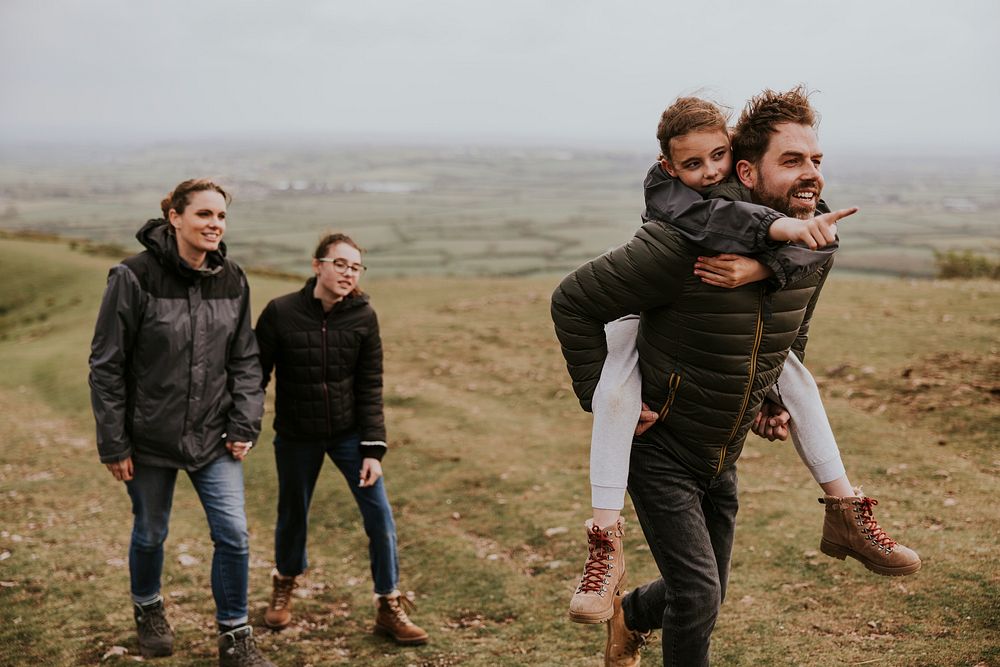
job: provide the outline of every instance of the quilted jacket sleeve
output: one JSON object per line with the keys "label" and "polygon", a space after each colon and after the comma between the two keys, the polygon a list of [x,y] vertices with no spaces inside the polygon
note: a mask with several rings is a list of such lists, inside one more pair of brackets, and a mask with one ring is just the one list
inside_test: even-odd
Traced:
{"label": "quilted jacket sleeve", "polygon": [[551,314],[575,392],[583,408],[588,411],[607,353],[604,325],[625,315],[665,306],[679,294],[683,280],[690,274],[691,256],[682,251],[683,244],[676,231],[659,222],[652,222],[644,225],[628,243],[588,262],[564,278],[552,295]]}
{"label": "quilted jacket sleeve", "polygon": [[805,358],[805,349],[808,338],[808,333],[812,316],[817,302],[834,262],[833,256],[830,256],[825,264],[819,270],[823,272],[818,284],[807,306],[805,314],[796,339],[792,345],[791,351],[798,357],[800,361],[804,362]]}
{"label": "quilted jacket sleeve", "polygon": [[369,326],[361,344],[354,384],[355,403],[361,440],[361,453],[364,458],[375,458],[381,460],[386,452],[386,434],[383,404],[383,355],[378,320],[375,311],[371,309]]}
{"label": "quilted jacket sleeve", "polygon": [[254,331],[260,352],[260,363],[262,376],[261,385],[264,389],[269,382],[274,367],[275,355],[278,344],[278,336],[275,324],[276,310],[275,302],[271,300],[258,318],[257,325]]}

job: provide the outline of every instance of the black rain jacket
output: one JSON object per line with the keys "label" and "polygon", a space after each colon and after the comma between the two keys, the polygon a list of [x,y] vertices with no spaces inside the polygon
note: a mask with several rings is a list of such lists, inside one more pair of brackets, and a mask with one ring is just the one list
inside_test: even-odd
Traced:
{"label": "black rain jacket", "polygon": [[194,471],[227,453],[225,441],[255,441],[259,434],[263,405],[258,349],[251,325],[248,281],[240,266],[225,257],[225,247],[208,254],[203,269],[193,269],[180,258],[172,227],[163,218],[148,221],[135,236],[147,250],[111,268],[95,328],[90,357],[91,401],[97,424],[97,444],[102,463],[116,462],[132,456],[136,463]]}

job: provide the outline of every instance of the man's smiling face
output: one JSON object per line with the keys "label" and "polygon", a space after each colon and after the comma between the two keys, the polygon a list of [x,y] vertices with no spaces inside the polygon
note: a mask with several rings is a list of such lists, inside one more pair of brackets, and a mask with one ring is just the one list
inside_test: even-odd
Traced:
{"label": "man's smiling face", "polygon": [[778,123],[770,139],[767,149],[757,165],[744,162],[738,167],[741,179],[750,188],[755,202],[775,209],[791,217],[807,219],[814,215],[824,183],[820,168],[823,156],[820,150],[816,132],[811,126],[794,123]]}

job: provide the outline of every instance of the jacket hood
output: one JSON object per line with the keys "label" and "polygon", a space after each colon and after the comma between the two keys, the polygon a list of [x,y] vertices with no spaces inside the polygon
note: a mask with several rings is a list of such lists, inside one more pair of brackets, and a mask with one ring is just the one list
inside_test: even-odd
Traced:
{"label": "jacket hood", "polygon": [[663,220],[668,216],[663,212],[663,208],[657,205],[659,191],[662,191],[662,184],[674,178],[668,174],[659,161],[656,161],[649,169],[643,183],[644,187],[645,209],[642,215],[643,222],[648,222],[652,220]]}
{"label": "jacket hood", "polygon": [[[368,295],[355,287],[355,291],[345,297],[334,305],[330,312],[342,310],[348,310],[368,304],[370,300]],[[314,291],[317,281],[316,276],[312,276],[307,281],[299,293],[303,299],[315,305],[322,310],[322,302],[314,296]]]}
{"label": "jacket hood", "polygon": [[181,275],[192,279],[202,277],[215,275],[221,272],[225,264],[226,248],[224,242],[220,242],[219,250],[208,253],[203,268],[195,269],[189,265],[179,255],[175,234],[172,226],[164,219],[149,219],[136,234],[137,239],[163,266],[175,271]]}
{"label": "jacket hood", "polygon": [[[660,162],[656,162],[649,169],[644,181],[644,194],[646,207],[642,215],[643,222],[649,222],[655,220],[662,221],[670,219],[665,203],[669,194],[669,189],[662,186],[666,183],[675,180],[662,166]],[[750,191],[735,178],[731,176],[702,194],[704,198],[721,197],[734,201],[752,202]]]}

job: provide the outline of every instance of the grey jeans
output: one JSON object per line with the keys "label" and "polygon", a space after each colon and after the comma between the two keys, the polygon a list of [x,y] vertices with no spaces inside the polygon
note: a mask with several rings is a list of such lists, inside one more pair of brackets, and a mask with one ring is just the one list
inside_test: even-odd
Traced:
{"label": "grey jeans", "polygon": [[660,578],[636,589],[623,599],[625,623],[633,630],[646,631],[662,627],[663,665],[684,666],[708,666],[711,635],[726,591],[738,505],[736,468],[730,467],[715,478],[701,479],[694,476],[672,457],[668,449],[660,446],[638,443],[632,447],[628,490],[646,539],[661,574]]}

